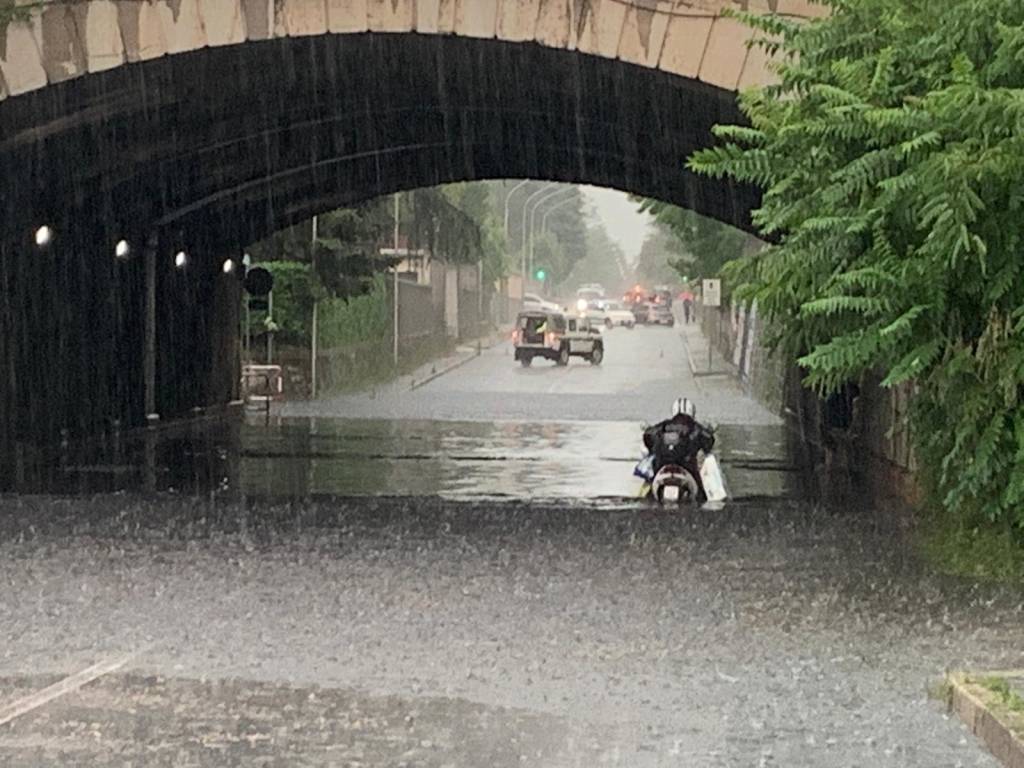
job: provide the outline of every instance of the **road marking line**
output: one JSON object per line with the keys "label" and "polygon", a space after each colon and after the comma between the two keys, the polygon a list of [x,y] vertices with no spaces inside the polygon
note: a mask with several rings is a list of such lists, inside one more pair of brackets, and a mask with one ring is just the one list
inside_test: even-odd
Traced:
{"label": "road marking line", "polygon": [[100,662],[61,680],[54,684],[10,704],[0,708],[0,726],[6,725],[15,719],[69,693],[75,692],[91,682],[122,667],[140,652],[137,651],[126,655]]}

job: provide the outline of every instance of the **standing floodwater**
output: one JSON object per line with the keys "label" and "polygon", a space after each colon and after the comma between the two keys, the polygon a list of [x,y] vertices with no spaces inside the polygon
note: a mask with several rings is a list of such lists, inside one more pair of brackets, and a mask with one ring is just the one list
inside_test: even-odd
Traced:
{"label": "standing floodwater", "polygon": [[[3,534],[0,702],[19,700],[98,660],[134,653],[119,669],[0,729],[0,751],[16,765],[105,764],[167,760],[209,766],[263,759],[309,764],[555,766],[777,765],[984,766],[995,765],[926,692],[948,666],[1020,664],[1024,638],[1020,594],[967,585],[938,576],[915,558],[902,513],[883,504],[862,508],[813,502],[782,426],[723,379],[696,381],[689,373],[679,335],[664,328],[610,332],[605,371],[583,364],[522,370],[502,344],[415,392],[397,387],[284,408],[285,413],[171,435],[157,446],[155,495],[138,484],[146,478],[131,458],[119,474],[127,493],[0,501]],[[733,498],[722,509],[667,511],[633,500],[640,423],[660,417],[666,394],[687,391],[719,429],[720,455]],[[486,413],[499,398],[516,418],[495,422]],[[68,470],[85,491],[103,473]]]}

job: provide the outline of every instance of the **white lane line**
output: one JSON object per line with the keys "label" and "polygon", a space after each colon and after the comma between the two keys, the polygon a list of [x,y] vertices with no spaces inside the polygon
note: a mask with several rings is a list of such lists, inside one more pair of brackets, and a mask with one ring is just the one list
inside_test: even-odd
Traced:
{"label": "white lane line", "polygon": [[37,692],[0,708],[0,726],[6,725],[15,719],[67,694],[75,692],[91,682],[120,668],[141,652],[137,651],[132,653],[100,662],[85,669]]}

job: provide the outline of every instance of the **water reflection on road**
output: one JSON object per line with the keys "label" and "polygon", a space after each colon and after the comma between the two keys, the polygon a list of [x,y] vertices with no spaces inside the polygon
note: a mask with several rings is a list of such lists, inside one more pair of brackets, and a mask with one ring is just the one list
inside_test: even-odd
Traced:
{"label": "water reflection on road", "polygon": [[[243,430],[240,488],[247,495],[434,495],[453,498],[501,497],[626,500],[637,497],[640,483],[631,473],[639,454],[641,425],[622,422],[512,422],[356,421],[286,419],[267,427],[248,425]],[[723,427],[719,438],[731,492],[736,495],[783,496],[797,491],[793,465],[787,461],[784,435],[780,427]]]}
{"label": "water reflection on road", "polygon": [[[461,499],[484,498],[585,500],[619,503],[636,499],[641,483],[631,473],[640,455],[640,423],[595,421],[585,422],[456,421],[287,418],[264,419],[251,414],[243,420],[225,421],[142,435],[119,446],[117,455],[96,447],[75,451],[51,464],[30,490],[60,493],[89,493],[127,490],[207,494],[236,498],[305,498],[313,496],[422,495]],[[731,496],[740,499],[752,497],[799,498],[807,489],[783,427],[725,425],[718,432],[718,450]]]}

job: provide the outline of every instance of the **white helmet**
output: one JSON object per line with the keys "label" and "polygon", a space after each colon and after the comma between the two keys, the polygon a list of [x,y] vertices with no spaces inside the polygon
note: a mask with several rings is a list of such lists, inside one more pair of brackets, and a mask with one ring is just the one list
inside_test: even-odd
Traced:
{"label": "white helmet", "polygon": [[672,416],[674,417],[682,413],[694,419],[696,416],[696,409],[693,403],[687,398],[679,398],[674,401],[672,409]]}

